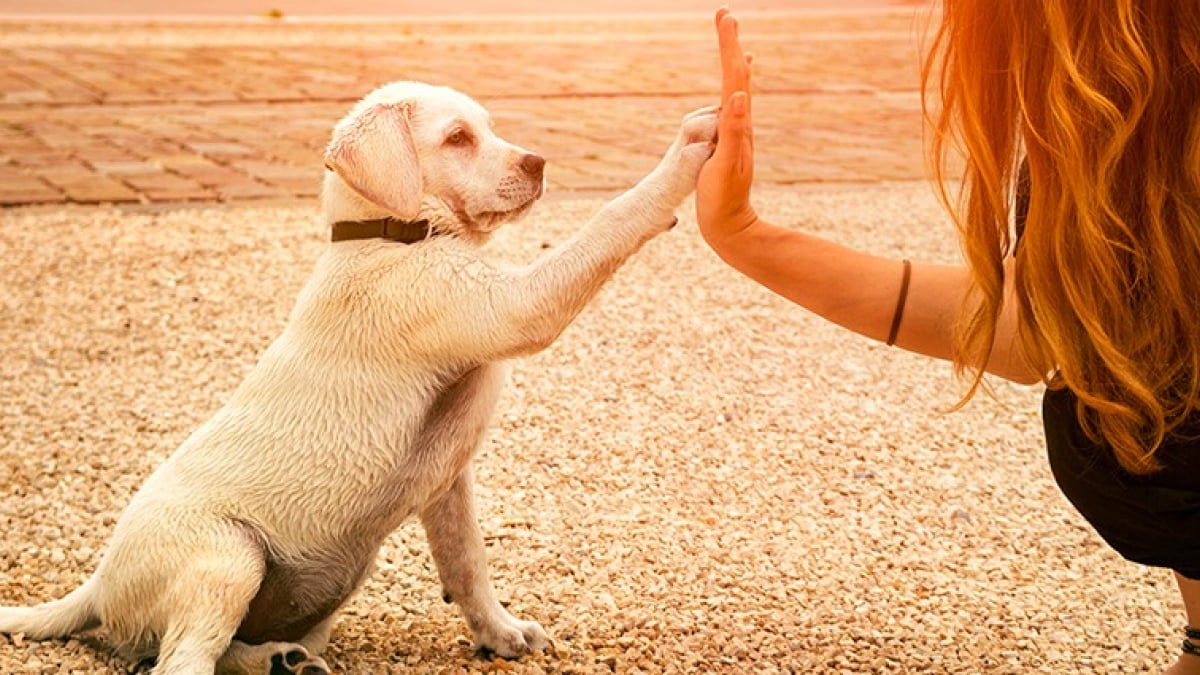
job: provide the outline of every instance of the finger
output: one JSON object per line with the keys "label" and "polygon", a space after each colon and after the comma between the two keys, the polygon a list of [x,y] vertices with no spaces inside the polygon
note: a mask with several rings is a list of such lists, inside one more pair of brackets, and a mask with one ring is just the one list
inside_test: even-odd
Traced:
{"label": "finger", "polygon": [[750,114],[751,100],[750,92],[752,75],[751,65],[755,56],[748,53],[744,55],[745,70],[744,83],[744,88],[740,90],[746,93],[745,105],[747,118]]}
{"label": "finger", "polygon": [[[714,157],[725,166],[732,167],[734,172],[739,175],[745,172],[745,161],[752,152],[752,130],[749,117],[748,98],[746,92],[735,92],[731,95],[729,105],[722,108],[719,120],[718,141]],[[752,156],[748,158],[752,161]]]}
{"label": "finger", "polygon": [[751,111],[751,98],[748,92],[737,92],[732,97],[731,104],[734,122],[738,129],[743,147],[743,157],[748,155],[752,157],[754,142],[754,138]]}
{"label": "finger", "polygon": [[718,26],[718,39],[722,70],[722,102],[726,103],[735,91],[749,91],[749,69],[739,41],[738,32],[738,22],[731,14],[727,14],[722,17]]}
{"label": "finger", "polygon": [[734,93],[731,97],[729,108],[729,114],[730,124],[734,126],[739,134],[743,134],[751,127],[750,114],[750,98],[747,92],[741,91]]}
{"label": "finger", "polygon": [[738,92],[733,99],[733,105],[735,122],[741,141],[741,156],[744,161],[750,161],[746,171],[752,171],[754,155],[754,136],[751,115],[751,99],[748,92]]}
{"label": "finger", "polygon": [[744,67],[744,60],[738,40],[738,27],[737,20],[731,14],[727,14],[721,18],[717,28],[719,49],[722,73],[722,103],[726,104],[733,93],[740,90],[742,75],[741,71]]}

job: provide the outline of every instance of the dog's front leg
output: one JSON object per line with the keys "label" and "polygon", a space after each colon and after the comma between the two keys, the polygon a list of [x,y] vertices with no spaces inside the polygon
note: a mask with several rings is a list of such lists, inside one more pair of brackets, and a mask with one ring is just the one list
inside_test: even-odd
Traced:
{"label": "dog's front leg", "polygon": [[510,283],[490,285],[488,294],[464,303],[463,325],[479,322],[478,316],[498,315],[506,319],[507,330],[500,333],[508,342],[507,351],[484,355],[489,358],[502,358],[535,352],[547,347],[581,311],[616,270],[648,240],[671,227],[675,221],[675,211],[694,189],[701,167],[711,154],[717,126],[716,108],[704,108],[685,117],[677,137],[655,169],[634,187],[608,203],[572,238],[516,274]]}
{"label": "dog's front leg", "polygon": [[450,489],[422,512],[421,517],[447,600],[458,604],[474,636],[476,645],[506,658],[515,658],[528,653],[544,649],[549,643],[546,634],[537,622],[518,620],[503,608],[496,598],[487,574],[484,542],[473,507],[473,474],[469,465],[459,476]]}

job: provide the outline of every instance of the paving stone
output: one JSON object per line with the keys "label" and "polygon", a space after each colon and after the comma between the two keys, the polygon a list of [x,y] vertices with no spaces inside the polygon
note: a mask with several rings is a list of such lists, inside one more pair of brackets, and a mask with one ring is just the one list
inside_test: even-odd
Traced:
{"label": "paving stone", "polygon": [[123,181],[134,191],[148,201],[191,201],[203,199],[214,199],[219,195],[213,190],[208,188],[193,180],[187,178],[165,173],[133,175],[123,177]]}
{"label": "paving stone", "polygon": [[307,166],[295,166],[271,162],[257,161],[231,161],[229,166],[250,175],[269,182],[281,179],[314,180],[320,178],[322,169],[319,164]]}
{"label": "paving stone", "polygon": [[249,156],[254,154],[252,149],[246,145],[240,143],[224,142],[195,142],[189,143],[185,146],[202,155],[218,155]]}
{"label": "paving stone", "polygon": [[201,185],[212,188],[228,184],[246,181],[248,177],[240,172],[218,165],[212,166],[183,166],[175,169],[177,174],[192,180]]}
{"label": "paving stone", "polygon": [[162,174],[163,166],[157,162],[149,161],[115,162],[101,162],[92,162],[93,168],[100,173],[117,176],[131,176],[153,174]]}
{"label": "paving stone", "polygon": [[215,201],[219,196],[215,191],[201,187],[182,185],[163,188],[144,188],[140,190],[149,201],[154,202],[206,202]]}
{"label": "paving stone", "polygon": [[75,181],[86,177],[95,175],[95,169],[90,165],[75,159],[70,159],[60,163],[26,168],[30,175],[36,176],[54,183]]}
{"label": "paving stone", "polygon": [[9,207],[33,205],[63,203],[67,201],[67,197],[61,190],[48,186],[25,189],[13,189],[9,186],[0,186],[0,207]]}
{"label": "paving stone", "polygon": [[55,166],[70,161],[71,157],[68,153],[53,151],[47,151],[27,150],[14,155],[11,163],[19,167],[25,167],[30,168],[34,167]]}
{"label": "paving stone", "polygon": [[73,157],[92,164],[108,162],[129,162],[138,161],[138,157],[129,151],[114,145],[105,143],[97,143],[82,147],[75,148],[72,153]]}
{"label": "paving stone", "polygon": [[24,190],[37,191],[50,188],[45,180],[37,176],[9,169],[9,170],[0,171],[0,187],[10,192]]}
{"label": "paving stone", "polygon": [[62,191],[68,201],[79,203],[142,202],[141,195],[122,182],[100,175],[92,175],[74,180],[65,180],[53,183],[55,187]]}
{"label": "paving stone", "polygon": [[283,179],[273,180],[270,184],[295,197],[303,198],[316,197],[320,195],[321,184],[320,173],[311,179]]}
{"label": "paving stone", "polygon": [[234,201],[264,199],[276,199],[289,196],[287,192],[277,187],[254,181],[247,180],[239,182],[222,184],[214,187],[220,199],[224,201]]}

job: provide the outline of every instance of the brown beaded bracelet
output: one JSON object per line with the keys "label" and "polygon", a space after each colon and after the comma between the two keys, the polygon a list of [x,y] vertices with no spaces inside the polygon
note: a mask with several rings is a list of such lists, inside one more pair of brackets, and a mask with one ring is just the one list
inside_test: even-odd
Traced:
{"label": "brown beaded bracelet", "polygon": [[911,276],[911,262],[905,258],[902,262],[903,266],[903,272],[900,290],[890,329],[886,343],[889,347],[894,345],[898,332],[905,307]]}

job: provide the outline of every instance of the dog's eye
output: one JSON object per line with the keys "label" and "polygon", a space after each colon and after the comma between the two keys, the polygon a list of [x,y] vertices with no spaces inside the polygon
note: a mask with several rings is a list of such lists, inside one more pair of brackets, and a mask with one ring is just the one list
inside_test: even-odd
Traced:
{"label": "dog's eye", "polygon": [[453,132],[447,137],[445,142],[447,145],[458,146],[468,145],[472,142],[472,138],[469,133],[464,130],[460,129]]}

